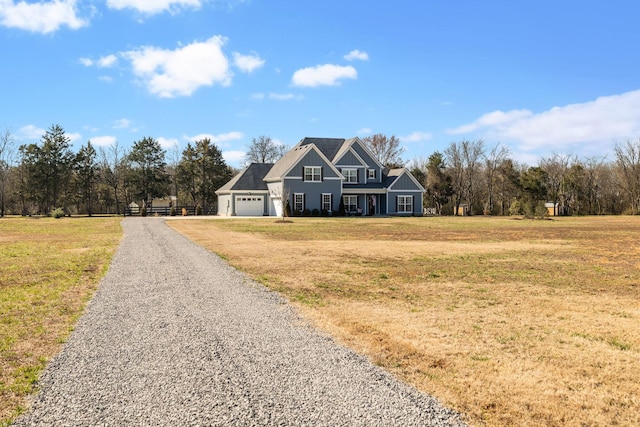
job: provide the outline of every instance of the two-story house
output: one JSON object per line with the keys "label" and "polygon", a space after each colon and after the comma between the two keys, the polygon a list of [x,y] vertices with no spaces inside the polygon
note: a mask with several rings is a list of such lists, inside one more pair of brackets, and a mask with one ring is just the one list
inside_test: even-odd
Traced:
{"label": "two-story house", "polygon": [[406,168],[388,169],[378,161],[365,144],[358,137],[349,139],[333,138],[304,138],[274,164],[251,164],[217,191],[219,215],[263,215],[280,216],[282,212],[282,196],[287,197],[292,212],[317,210],[335,213],[339,211],[341,201],[346,214],[371,215],[422,215],[422,201],[424,189]]}

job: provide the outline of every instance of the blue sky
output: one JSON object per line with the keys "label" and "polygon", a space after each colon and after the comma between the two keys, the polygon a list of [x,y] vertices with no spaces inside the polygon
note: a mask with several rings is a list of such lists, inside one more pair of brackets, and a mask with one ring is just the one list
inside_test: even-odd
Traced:
{"label": "blue sky", "polygon": [[408,160],[443,150],[453,141],[482,138],[488,146],[507,145],[514,159],[531,165],[551,154],[574,154],[584,157],[611,155],[614,142],[640,136],[640,1],[549,1],[445,0],[440,1],[232,0],[64,0],[42,1],[0,0],[0,129],[9,129],[19,143],[36,142],[53,123],[62,126],[77,148],[88,140],[101,147],[117,142],[126,147],[146,136],[156,138],[168,149],[208,136],[221,148],[228,163],[237,167],[251,139],[264,134],[290,147],[306,136],[346,138],[380,133],[399,136]]}

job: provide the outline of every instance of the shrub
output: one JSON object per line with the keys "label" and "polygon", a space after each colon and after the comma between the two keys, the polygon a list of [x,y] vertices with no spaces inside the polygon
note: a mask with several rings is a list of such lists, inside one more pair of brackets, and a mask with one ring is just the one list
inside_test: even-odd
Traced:
{"label": "shrub", "polygon": [[201,206],[198,204],[195,209],[195,215],[199,216],[203,214],[203,210]]}
{"label": "shrub", "polygon": [[145,217],[147,216],[147,210],[146,206],[143,205],[141,209],[140,210],[140,216]]}
{"label": "shrub", "polygon": [[61,208],[57,208],[52,211],[51,212],[51,216],[54,218],[58,219],[64,217],[64,210]]}
{"label": "shrub", "polygon": [[322,209],[320,213],[321,216],[325,217],[329,216],[329,211],[325,209]]}
{"label": "shrub", "polygon": [[170,216],[176,216],[176,211],[175,207],[172,206],[170,209]]}
{"label": "shrub", "polygon": [[311,211],[311,215],[315,216],[319,216],[320,215],[320,211],[316,208],[315,208]]}
{"label": "shrub", "polygon": [[311,212],[309,209],[304,209],[303,214],[305,216],[310,216]]}
{"label": "shrub", "polygon": [[544,202],[540,200],[536,206],[534,213],[536,217],[540,219],[544,219],[548,217],[549,215],[548,209],[546,207]]}

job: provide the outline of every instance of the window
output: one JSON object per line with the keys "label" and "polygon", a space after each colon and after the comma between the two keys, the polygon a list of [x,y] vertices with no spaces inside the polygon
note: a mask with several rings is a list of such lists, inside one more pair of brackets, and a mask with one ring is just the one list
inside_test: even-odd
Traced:
{"label": "window", "polygon": [[357,212],[357,196],[353,195],[346,195],[344,196],[343,197],[343,201],[345,212]]}
{"label": "window", "polygon": [[304,193],[295,193],[294,196],[294,210],[302,212],[304,209]]}
{"label": "window", "polygon": [[376,170],[374,169],[368,169],[368,179],[376,179]]}
{"label": "window", "polygon": [[304,169],[304,181],[309,181],[318,182],[322,181],[322,172],[321,167],[317,166],[305,166]]}
{"label": "window", "polygon": [[400,213],[413,213],[413,196],[397,196],[397,212]]}
{"label": "window", "polygon": [[358,178],[357,169],[342,169],[341,172],[346,179],[345,182],[348,183],[356,183],[358,182]]}
{"label": "window", "polygon": [[332,211],[332,194],[330,193],[324,193],[322,194],[321,205],[321,209],[324,211]]}

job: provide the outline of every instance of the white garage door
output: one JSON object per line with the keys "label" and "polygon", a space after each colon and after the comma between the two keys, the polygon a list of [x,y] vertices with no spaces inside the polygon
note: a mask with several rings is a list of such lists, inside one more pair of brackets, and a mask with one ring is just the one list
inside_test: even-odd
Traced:
{"label": "white garage door", "polygon": [[236,216],[263,216],[264,207],[263,196],[236,196]]}

